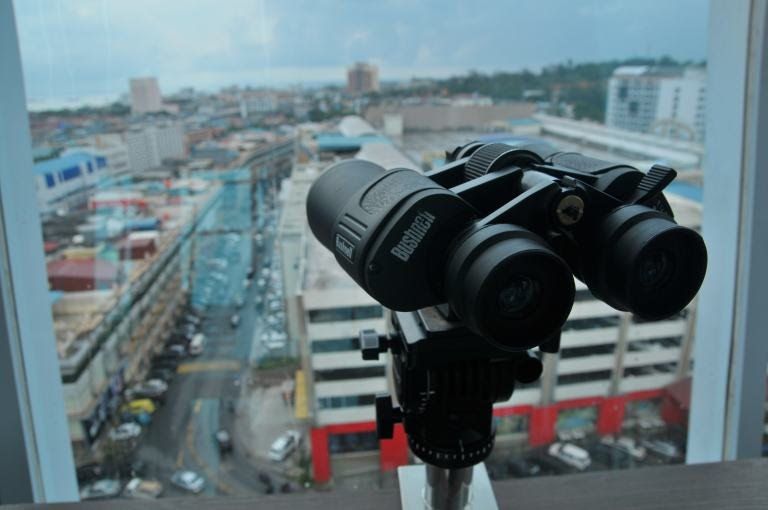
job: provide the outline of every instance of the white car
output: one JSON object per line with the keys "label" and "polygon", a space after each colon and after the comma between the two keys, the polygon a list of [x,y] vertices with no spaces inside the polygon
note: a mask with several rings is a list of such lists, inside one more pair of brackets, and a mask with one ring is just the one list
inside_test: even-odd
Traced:
{"label": "white car", "polygon": [[294,430],[287,431],[276,440],[272,444],[268,455],[271,460],[278,461],[283,461],[295,451],[298,447],[300,442],[301,436],[299,432]]}
{"label": "white car", "polygon": [[183,470],[174,472],[170,479],[171,483],[184,490],[197,494],[201,492],[205,486],[205,478],[193,471]]}
{"label": "white car", "polygon": [[189,355],[197,356],[203,353],[205,345],[205,337],[203,333],[199,333],[194,336],[190,342],[189,347]]}
{"label": "white car", "polygon": [[601,439],[602,444],[611,445],[627,453],[634,459],[640,461],[644,460],[646,457],[646,450],[643,446],[639,446],[633,438],[623,436],[615,440],[612,436],[608,436]]}
{"label": "white car", "polygon": [[138,437],[141,433],[141,426],[136,423],[131,422],[127,422],[111,430],[109,434],[109,438],[114,441],[122,441],[132,439]]}
{"label": "white car", "polygon": [[156,499],[163,493],[163,486],[159,481],[147,479],[133,478],[127,484],[123,492],[123,496],[128,498],[145,499]]}
{"label": "white car", "polygon": [[563,443],[557,442],[550,445],[548,451],[549,455],[578,470],[582,471],[591,465],[591,459],[589,453],[582,448],[570,443]]}

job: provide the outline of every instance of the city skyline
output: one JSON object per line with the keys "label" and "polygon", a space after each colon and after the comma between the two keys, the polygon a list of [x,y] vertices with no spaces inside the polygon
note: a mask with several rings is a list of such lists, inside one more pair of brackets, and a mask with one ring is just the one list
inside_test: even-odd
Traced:
{"label": "city skyline", "polygon": [[[60,2],[50,9],[43,9],[40,3],[15,2],[28,100],[31,104],[72,101],[95,103],[97,98],[114,99],[127,91],[127,79],[133,76],[158,76],[161,89],[167,93],[189,85],[201,90],[214,90],[229,85],[268,86],[342,84],[347,66],[360,59],[378,65],[382,82],[421,77],[443,78],[473,70],[488,72],[533,69],[570,60],[578,62],[667,54],[680,60],[702,60],[706,52],[707,4],[700,0],[635,4],[618,0],[611,2],[487,2],[485,6],[428,3],[414,6],[396,0],[361,8],[356,5],[340,8],[324,3],[232,2],[225,11],[211,1],[191,10],[179,1],[148,5],[140,2]],[[509,26],[496,20],[509,18]],[[472,37],[455,37],[464,32]],[[542,26],[563,28],[542,30]]]}

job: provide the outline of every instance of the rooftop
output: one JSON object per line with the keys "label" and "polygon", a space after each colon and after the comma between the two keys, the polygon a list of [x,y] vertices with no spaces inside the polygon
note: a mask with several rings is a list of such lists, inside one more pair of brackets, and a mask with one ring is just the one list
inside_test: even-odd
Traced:
{"label": "rooftop", "polygon": [[85,152],[74,152],[57,158],[45,160],[34,164],[33,169],[36,175],[42,175],[57,172],[74,166],[78,166],[84,163],[95,160],[95,156]]}

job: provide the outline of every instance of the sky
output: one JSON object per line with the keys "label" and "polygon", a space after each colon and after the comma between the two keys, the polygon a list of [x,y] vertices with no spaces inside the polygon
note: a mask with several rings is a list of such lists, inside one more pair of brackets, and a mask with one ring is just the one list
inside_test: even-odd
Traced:
{"label": "sky", "polygon": [[576,62],[667,55],[681,59],[705,59],[709,3],[705,0],[478,0],[469,1],[359,0],[14,0],[28,102],[47,105],[69,101],[95,103],[127,93],[129,77],[156,75],[165,94],[186,86],[212,91],[227,85],[277,86],[344,82],[346,67],[357,60],[378,64],[381,80],[402,80],[414,77],[445,77],[469,71],[532,70],[569,60]]}

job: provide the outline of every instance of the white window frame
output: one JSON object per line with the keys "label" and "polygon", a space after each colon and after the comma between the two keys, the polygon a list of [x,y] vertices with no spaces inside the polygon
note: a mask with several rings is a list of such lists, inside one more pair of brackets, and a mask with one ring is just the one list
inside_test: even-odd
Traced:
{"label": "white window frame", "polygon": [[709,254],[708,273],[700,293],[697,327],[687,453],[688,463],[710,462],[760,456],[764,423],[764,411],[768,342],[765,337],[768,327],[768,269],[765,256],[768,251],[768,156],[768,38],[768,0],[713,0],[710,5],[708,64],[707,140],[703,198],[703,234]]}

